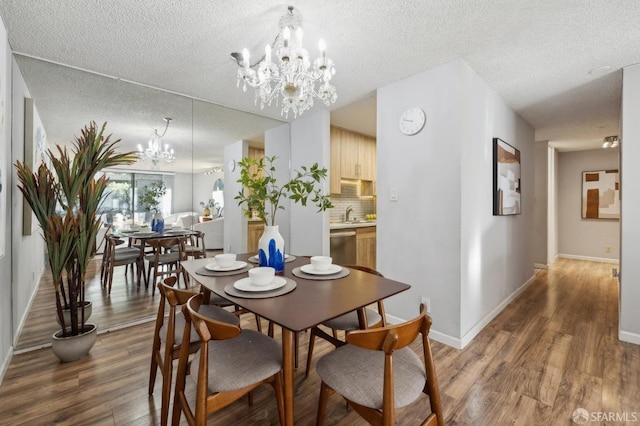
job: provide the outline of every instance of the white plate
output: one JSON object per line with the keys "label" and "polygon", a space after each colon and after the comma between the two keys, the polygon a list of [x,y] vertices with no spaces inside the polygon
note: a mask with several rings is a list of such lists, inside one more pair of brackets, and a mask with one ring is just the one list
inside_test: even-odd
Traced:
{"label": "white plate", "polygon": [[253,284],[249,278],[244,278],[239,280],[234,283],[234,287],[239,290],[243,291],[252,292],[257,292],[274,290],[284,286],[287,282],[285,278],[276,276],[270,284],[263,286],[257,286]]}
{"label": "white plate", "polygon": [[238,270],[243,268],[247,266],[247,262],[241,261],[235,261],[234,264],[229,267],[222,267],[218,265],[215,261],[214,261],[204,266],[207,270],[221,272]]}
{"label": "white plate", "polygon": [[339,272],[343,269],[340,265],[332,264],[325,270],[321,271],[314,269],[311,264],[305,264],[300,267],[300,270],[305,273],[315,275],[327,275],[334,274]]}

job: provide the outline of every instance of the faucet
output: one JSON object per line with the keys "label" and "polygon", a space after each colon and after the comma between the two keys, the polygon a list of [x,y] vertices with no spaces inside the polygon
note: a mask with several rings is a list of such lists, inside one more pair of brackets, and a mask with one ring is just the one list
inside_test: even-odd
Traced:
{"label": "faucet", "polygon": [[346,209],[345,220],[347,222],[349,222],[349,218],[350,214],[353,210],[353,208],[352,206],[348,206]]}

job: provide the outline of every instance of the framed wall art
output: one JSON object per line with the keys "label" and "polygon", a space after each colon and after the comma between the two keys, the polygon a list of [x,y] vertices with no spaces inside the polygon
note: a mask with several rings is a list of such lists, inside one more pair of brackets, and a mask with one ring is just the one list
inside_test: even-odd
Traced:
{"label": "framed wall art", "polygon": [[600,170],[598,171],[586,171],[582,173],[582,219],[612,219],[616,220],[620,218],[620,193],[619,170]]}
{"label": "framed wall art", "polygon": [[520,151],[499,138],[493,138],[493,215],[513,215],[521,213],[521,166]]}

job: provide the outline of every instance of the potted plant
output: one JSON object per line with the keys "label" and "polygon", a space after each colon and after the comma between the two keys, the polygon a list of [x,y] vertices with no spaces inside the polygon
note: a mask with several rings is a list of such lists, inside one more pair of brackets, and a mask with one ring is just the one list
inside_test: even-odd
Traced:
{"label": "potted plant", "polygon": [[276,213],[285,208],[279,203],[283,196],[290,199],[294,202],[306,206],[309,199],[318,207],[318,213],[332,207],[329,194],[323,194],[321,190],[316,188],[316,184],[327,178],[327,168],[320,168],[316,162],[310,167],[301,166],[301,170],[294,171],[295,176],[286,183],[280,186],[274,177],[276,169],[274,163],[277,157],[273,156],[258,159],[244,158],[238,164],[240,168],[240,178],[236,181],[242,184],[242,191],[234,198],[242,208],[243,212],[248,218],[256,215],[265,223],[265,231],[258,244],[259,266],[273,266],[277,272],[284,270],[284,241],[275,222]]}
{"label": "potted plant", "polygon": [[[92,257],[101,220],[97,212],[102,202],[109,179],[104,175],[97,177],[98,173],[105,168],[135,163],[137,157],[136,152],[116,153],[115,148],[120,140],[110,141],[111,135],[104,137],[105,123],[99,129],[94,121],[81,130],[81,136],[76,138],[70,154],[66,147],[57,146],[57,158],[50,149],[47,153],[52,168],[42,162],[34,173],[25,162],[17,161],[15,165],[19,182],[18,187],[38,220],[46,246],[56,297],[56,313],[62,329],[53,335],[53,351],[63,362],[78,359],[87,354],[96,339],[95,325],[86,323],[85,304],[85,276]],[[72,344],[62,341],[89,333],[88,347],[80,350],[84,353],[73,354],[68,351]],[[65,319],[63,309],[69,309],[70,319]]]}
{"label": "potted plant", "polygon": [[203,215],[208,218],[211,214],[211,209],[213,209],[214,208],[216,203],[213,199],[209,199],[206,203],[203,201],[200,202],[200,205],[203,209]]}
{"label": "potted plant", "polygon": [[157,230],[156,222],[162,221],[164,225],[160,209],[160,205],[162,198],[166,193],[167,189],[163,181],[154,181],[143,187],[140,193],[138,202],[140,207],[142,207],[149,216],[150,217],[145,216],[145,223],[152,222],[152,230]]}

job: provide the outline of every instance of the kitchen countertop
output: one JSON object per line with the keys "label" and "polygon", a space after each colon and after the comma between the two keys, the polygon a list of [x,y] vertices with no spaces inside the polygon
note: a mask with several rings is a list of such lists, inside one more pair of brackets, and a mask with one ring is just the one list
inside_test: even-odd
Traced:
{"label": "kitchen countertop", "polygon": [[346,229],[364,227],[369,227],[376,226],[376,220],[369,220],[371,221],[343,222],[330,222],[330,230],[337,229]]}

